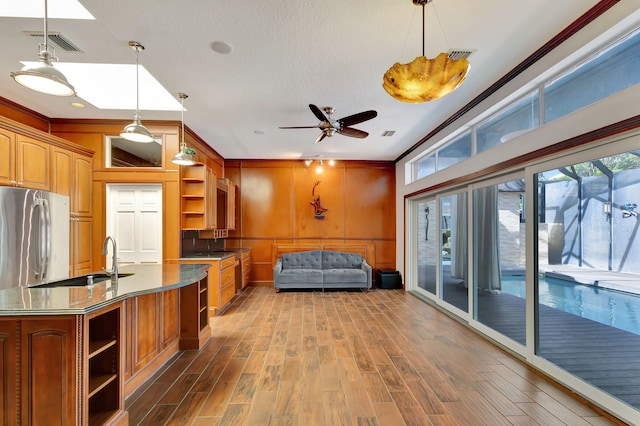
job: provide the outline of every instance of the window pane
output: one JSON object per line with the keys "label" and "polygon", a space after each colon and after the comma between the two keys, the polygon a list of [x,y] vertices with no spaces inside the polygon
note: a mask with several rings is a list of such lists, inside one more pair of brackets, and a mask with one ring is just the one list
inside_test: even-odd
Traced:
{"label": "window pane", "polygon": [[544,87],[545,124],[640,82],[640,32],[636,31],[632,36],[574,68],[564,75]]}
{"label": "window pane", "polygon": [[442,170],[459,162],[470,157],[472,148],[471,141],[471,134],[469,133],[448,144],[437,151],[437,166],[438,170]]}
{"label": "window pane", "polygon": [[442,240],[441,272],[442,278],[442,299],[468,313],[468,250],[467,238],[468,234],[467,217],[467,195],[465,191],[454,195],[441,198],[440,202],[441,226],[440,233]]}
{"label": "window pane", "polygon": [[436,251],[438,246],[435,215],[437,214],[435,199],[428,201],[417,203],[418,232],[417,240],[418,266],[418,287],[436,295]]}
{"label": "window pane", "polygon": [[435,171],[435,153],[431,154],[419,160],[416,165],[417,168],[416,173],[416,180],[426,176],[433,174]]}
{"label": "window pane", "polygon": [[637,261],[640,257],[639,218],[637,214],[640,190],[640,163],[637,151],[621,154],[547,171],[536,176],[538,184],[538,274],[536,286],[538,301],[537,329],[538,337],[537,354],[630,405],[640,409],[640,365],[637,360],[640,343],[640,266]]}
{"label": "window pane", "polygon": [[474,191],[474,266],[476,303],[475,318],[480,322],[521,344],[526,345],[526,329],[525,302],[526,294],[525,271],[525,223],[521,221],[522,201],[525,190],[524,180],[516,180],[475,190]]}
{"label": "window pane", "polygon": [[539,100],[538,93],[534,92],[521,101],[500,112],[486,122],[477,127],[476,131],[477,151],[479,153],[510,140],[525,131],[538,127],[539,123]]}

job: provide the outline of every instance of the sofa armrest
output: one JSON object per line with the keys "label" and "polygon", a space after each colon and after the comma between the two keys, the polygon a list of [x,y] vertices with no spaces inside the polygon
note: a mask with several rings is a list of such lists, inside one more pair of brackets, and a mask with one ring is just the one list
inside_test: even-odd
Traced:
{"label": "sofa armrest", "polygon": [[278,288],[279,280],[280,273],[283,269],[282,265],[282,261],[279,257],[279,259],[277,259],[276,263],[273,269],[274,279],[274,287]]}
{"label": "sofa armrest", "polygon": [[365,259],[364,258],[361,265],[361,269],[365,271],[367,275],[367,288],[371,288],[372,286],[372,267],[367,263]]}

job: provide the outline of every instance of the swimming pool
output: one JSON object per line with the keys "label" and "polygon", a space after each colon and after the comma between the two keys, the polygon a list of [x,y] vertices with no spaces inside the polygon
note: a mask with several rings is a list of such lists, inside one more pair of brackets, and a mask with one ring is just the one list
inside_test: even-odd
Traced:
{"label": "swimming pool", "polygon": [[[553,278],[541,277],[539,281],[539,302],[553,308],[636,334],[640,335],[640,296],[628,293],[575,283]],[[525,299],[525,276],[502,276],[502,291]]]}

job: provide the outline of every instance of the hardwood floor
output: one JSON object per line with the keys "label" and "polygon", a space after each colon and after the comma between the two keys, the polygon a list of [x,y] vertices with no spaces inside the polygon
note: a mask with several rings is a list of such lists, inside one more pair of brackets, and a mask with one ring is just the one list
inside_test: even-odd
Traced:
{"label": "hardwood floor", "polygon": [[211,319],[213,338],[200,352],[182,352],[127,400],[130,424],[211,425],[381,425],[601,425],[624,424],[605,415],[434,308],[401,290],[373,290],[369,292],[276,292],[270,287],[248,287],[232,304],[225,314]]}

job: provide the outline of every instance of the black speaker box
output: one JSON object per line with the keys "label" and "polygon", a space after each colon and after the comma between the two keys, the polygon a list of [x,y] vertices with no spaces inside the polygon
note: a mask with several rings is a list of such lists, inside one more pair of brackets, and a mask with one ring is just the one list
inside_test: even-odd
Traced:
{"label": "black speaker box", "polygon": [[380,269],[376,271],[376,284],[378,288],[385,289],[402,289],[402,280],[401,276],[399,272],[395,270],[385,269]]}

